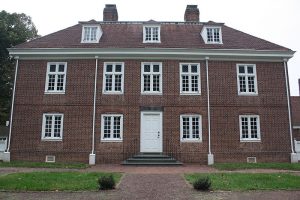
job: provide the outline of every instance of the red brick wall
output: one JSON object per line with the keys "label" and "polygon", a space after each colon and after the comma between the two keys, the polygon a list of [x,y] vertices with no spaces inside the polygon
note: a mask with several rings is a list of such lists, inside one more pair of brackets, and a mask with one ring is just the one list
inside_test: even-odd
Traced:
{"label": "red brick wall", "polygon": [[[163,107],[163,151],[172,155],[183,162],[207,163],[208,141],[206,79],[205,61],[193,61],[195,63],[200,62],[201,70],[201,95],[185,96],[179,94],[179,62],[191,62],[191,61],[161,60],[163,72],[163,95],[141,95],[141,62],[150,60],[114,60],[125,62],[124,95],[102,95],[103,63],[110,60],[99,60],[97,92],[95,139],[96,163],[118,163],[133,154],[139,152],[140,146],[140,106],[154,106]],[[88,162],[88,157],[92,147],[92,119],[95,61],[96,60],[58,60],[68,62],[66,86],[66,94],[62,95],[44,94],[47,61],[20,61],[16,92],[16,98],[11,148],[12,160],[35,160],[44,161],[46,155],[56,155],[57,161],[75,161]],[[284,69],[282,63],[268,63],[256,62],[258,85],[258,96],[238,96],[237,91],[236,64],[241,62],[209,61],[211,113],[212,152],[215,156],[215,162],[245,162],[247,156],[256,156],[258,162],[269,161],[289,161],[290,145],[288,127],[288,118],[284,74]],[[101,115],[110,113],[123,114],[124,125],[123,130],[123,143],[108,143],[100,142],[101,128]],[[41,141],[42,115],[47,112],[64,112],[64,130],[62,142],[49,142]],[[202,115],[202,143],[180,143],[180,114],[194,113]],[[260,116],[261,127],[261,142],[244,143],[239,141],[239,118],[240,114],[256,114]]]}

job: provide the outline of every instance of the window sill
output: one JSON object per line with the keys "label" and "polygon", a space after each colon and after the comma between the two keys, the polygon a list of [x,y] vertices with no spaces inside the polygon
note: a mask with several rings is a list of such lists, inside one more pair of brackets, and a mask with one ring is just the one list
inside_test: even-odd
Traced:
{"label": "window sill", "polygon": [[142,92],[141,95],[162,95],[161,91],[160,93],[148,92]]}
{"label": "window sill", "polygon": [[45,91],[44,94],[65,94],[65,91],[60,92],[50,91]]}
{"label": "window sill", "polygon": [[161,43],[161,41],[143,41],[143,43]]}
{"label": "window sill", "polygon": [[121,92],[102,92],[102,94],[109,95],[122,95],[125,93]]}
{"label": "window sill", "polygon": [[115,143],[115,142],[120,143],[124,141],[122,140],[113,140],[105,139],[101,139],[100,142],[108,143],[106,142],[110,143],[112,142]]}
{"label": "window sill", "polygon": [[202,143],[202,140],[201,139],[198,139],[194,140],[181,140],[182,143]]}
{"label": "window sill", "polygon": [[185,92],[181,92],[180,95],[196,95],[200,96],[202,94],[200,93],[190,93],[186,92],[185,94]]}
{"label": "window sill", "polygon": [[58,142],[62,141],[62,138],[43,138],[40,140],[45,141],[49,141]]}
{"label": "window sill", "polygon": [[238,93],[239,96],[258,96],[258,93]]}
{"label": "window sill", "polygon": [[252,139],[254,140],[245,139],[241,140],[240,138],[240,142],[261,142],[261,140],[259,139],[256,140]]}

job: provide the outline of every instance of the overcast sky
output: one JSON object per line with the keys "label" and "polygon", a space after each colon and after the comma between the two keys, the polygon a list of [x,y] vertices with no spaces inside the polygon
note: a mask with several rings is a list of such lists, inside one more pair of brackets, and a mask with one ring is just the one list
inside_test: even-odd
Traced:
{"label": "overcast sky", "polygon": [[184,12],[187,4],[197,4],[200,10],[200,21],[204,22],[208,21],[223,22],[228,26],[292,49],[292,50],[297,51],[294,56],[289,62],[289,71],[291,92],[292,96],[299,95],[298,80],[300,77],[300,0],[195,0],[87,0],[83,1],[59,0],[2,0],[0,8],[9,12],[25,13],[31,17],[39,32],[42,36],[68,27],[78,23],[78,21],[86,21],[94,19],[102,22],[102,15],[105,4],[116,4],[118,9],[119,21],[147,21],[151,19],[159,21],[183,21]]}

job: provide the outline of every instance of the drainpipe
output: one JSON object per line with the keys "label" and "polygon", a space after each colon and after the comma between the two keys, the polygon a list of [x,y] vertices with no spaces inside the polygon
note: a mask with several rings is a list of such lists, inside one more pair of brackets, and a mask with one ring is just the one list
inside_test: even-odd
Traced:
{"label": "drainpipe", "polygon": [[95,74],[94,87],[94,91],[93,108],[93,120],[92,127],[93,125],[92,134],[92,151],[90,155],[89,156],[89,165],[95,165],[95,134],[95,120],[96,106],[96,102],[97,86],[97,79],[98,63],[98,56],[95,56]]}
{"label": "drainpipe", "polygon": [[13,117],[14,107],[15,95],[16,83],[18,70],[19,60],[19,56],[17,56],[15,57],[16,61],[15,73],[14,82],[13,93],[11,106],[10,125],[9,130],[8,145],[6,151],[4,152],[4,156],[3,161],[6,162],[10,162],[10,149],[11,137],[12,127]]}
{"label": "drainpipe", "polygon": [[284,67],[285,75],[286,87],[287,99],[288,111],[289,127],[290,138],[291,146],[291,163],[296,163],[298,162],[297,155],[294,150],[292,131],[291,113],[290,102],[290,96],[289,85],[288,70],[287,59],[284,59]]}
{"label": "drainpipe", "polygon": [[205,57],[206,63],[206,74],[207,90],[207,107],[208,123],[208,152],[209,150],[208,158],[208,165],[210,165],[214,164],[214,156],[211,152],[211,128],[210,117],[211,119],[210,114],[210,99],[209,84],[209,80],[208,65],[209,67],[208,63],[209,57]]}

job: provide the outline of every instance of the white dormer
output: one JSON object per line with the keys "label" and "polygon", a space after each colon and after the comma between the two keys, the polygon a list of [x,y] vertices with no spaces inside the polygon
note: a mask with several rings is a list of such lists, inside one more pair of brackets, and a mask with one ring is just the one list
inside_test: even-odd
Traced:
{"label": "white dormer", "polygon": [[203,39],[206,44],[223,44],[222,39],[222,31],[221,26],[204,26],[201,32],[201,35]]}
{"label": "white dormer", "polygon": [[89,25],[83,25],[82,28],[82,32],[81,43],[98,43],[102,35],[102,30],[99,24],[97,25],[87,24]]}
{"label": "white dormer", "polygon": [[143,43],[159,43],[161,42],[160,37],[160,25],[144,25],[143,28]]}

